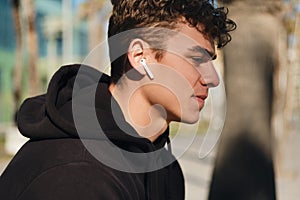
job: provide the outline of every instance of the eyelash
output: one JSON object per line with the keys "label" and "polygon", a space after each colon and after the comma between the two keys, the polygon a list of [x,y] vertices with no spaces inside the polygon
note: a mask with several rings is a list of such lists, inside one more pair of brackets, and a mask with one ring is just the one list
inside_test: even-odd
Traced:
{"label": "eyelash", "polygon": [[192,57],[192,59],[194,62],[198,62],[199,63],[204,61],[205,60],[201,57]]}
{"label": "eyelash", "polygon": [[198,66],[203,63],[207,62],[209,60],[202,58],[204,57],[191,57],[191,59],[196,66]]}

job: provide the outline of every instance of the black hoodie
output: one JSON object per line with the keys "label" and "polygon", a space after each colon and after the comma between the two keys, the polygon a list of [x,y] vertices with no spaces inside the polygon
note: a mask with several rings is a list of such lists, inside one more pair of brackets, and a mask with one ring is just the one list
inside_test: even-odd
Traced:
{"label": "black hoodie", "polygon": [[[46,94],[27,99],[22,105],[17,116],[18,127],[21,133],[30,139],[17,153],[1,176],[0,183],[0,199],[14,200],[63,199],[75,199],[140,200],[144,199],[159,200],[171,199],[180,200],[184,199],[184,182],[182,172],[178,163],[171,154],[164,147],[169,140],[168,135],[168,130],[152,143],[149,139],[140,137],[136,132],[125,120],[120,108],[108,89],[111,78],[90,67],[81,65],[62,66],[56,73],[51,80]],[[136,154],[141,155],[136,158]]]}

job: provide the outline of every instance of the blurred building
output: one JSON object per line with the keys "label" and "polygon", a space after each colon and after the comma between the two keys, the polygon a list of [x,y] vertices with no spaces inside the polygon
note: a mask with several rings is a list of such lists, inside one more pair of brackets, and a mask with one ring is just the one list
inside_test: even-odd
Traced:
{"label": "blurred building", "polygon": [[[38,52],[37,67],[40,87],[40,92],[45,91],[47,82],[55,70],[64,63],[81,62],[86,56],[91,49],[89,40],[90,34],[89,22],[90,18],[82,16],[83,9],[88,9],[84,12],[89,13],[89,10],[93,5],[89,7],[85,4],[108,2],[104,0],[102,1],[96,0],[32,0],[35,11],[35,26],[37,34]],[[14,90],[13,79],[13,70],[15,66],[16,55],[16,37],[11,0],[0,0],[0,90],[0,122],[11,122],[13,115],[13,102],[12,91]],[[28,49],[30,46],[26,41],[26,17],[24,17],[24,7],[22,10],[22,4],[24,1],[20,0],[20,13],[22,37],[22,44],[23,54],[22,62],[23,66],[22,73],[22,86],[24,90],[22,98],[26,98],[26,90],[28,90]],[[98,22],[101,26],[105,26],[105,18],[110,9],[108,6],[104,12],[100,9],[96,10]],[[105,17],[102,13],[106,13]],[[93,29],[97,30],[97,26]]]}

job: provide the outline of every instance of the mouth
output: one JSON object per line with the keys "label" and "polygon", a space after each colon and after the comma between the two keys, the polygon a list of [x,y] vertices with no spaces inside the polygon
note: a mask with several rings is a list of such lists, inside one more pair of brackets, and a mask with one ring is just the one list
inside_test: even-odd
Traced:
{"label": "mouth", "polygon": [[195,98],[202,99],[204,102],[205,100],[208,96],[206,95],[202,95],[198,94],[200,95],[195,94],[191,96]]}
{"label": "mouth", "polygon": [[209,96],[205,95],[195,94],[191,96],[193,97],[191,98],[194,98],[198,103],[200,108],[202,108],[204,105],[205,99]]}

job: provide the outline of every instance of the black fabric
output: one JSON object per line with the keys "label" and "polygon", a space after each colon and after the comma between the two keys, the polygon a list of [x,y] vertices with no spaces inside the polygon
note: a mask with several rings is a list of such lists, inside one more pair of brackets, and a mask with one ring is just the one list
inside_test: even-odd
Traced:
{"label": "black fabric", "polygon": [[[141,200],[145,199],[150,200],[169,199],[180,200],[184,199],[184,181],[181,169],[177,161],[173,162],[165,167],[144,173],[134,173],[135,168],[146,170],[160,163],[167,163],[175,158],[164,147],[169,140],[168,135],[168,130],[152,143],[148,139],[140,137],[132,127],[126,122],[119,106],[108,90],[110,79],[107,75],[101,73],[91,67],[79,65],[62,66],[51,80],[46,94],[27,99],[22,105],[17,116],[18,128],[22,134],[30,139],[19,151],[6,168],[0,179],[0,199],[14,200],[61,199],[78,199]],[[139,159],[133,159],[127,156],[125,152],[144,153],[154,152],[153,157],[146,154]],[[98,161],[103,159],[114,166],[131,168],[134,172],[122,171],[110,167],[105,163]],[[96,120],[102,131],[93,122],[94,118],[93,113],[96,117]],[[160,153],[155,153],[160,149]]]}

